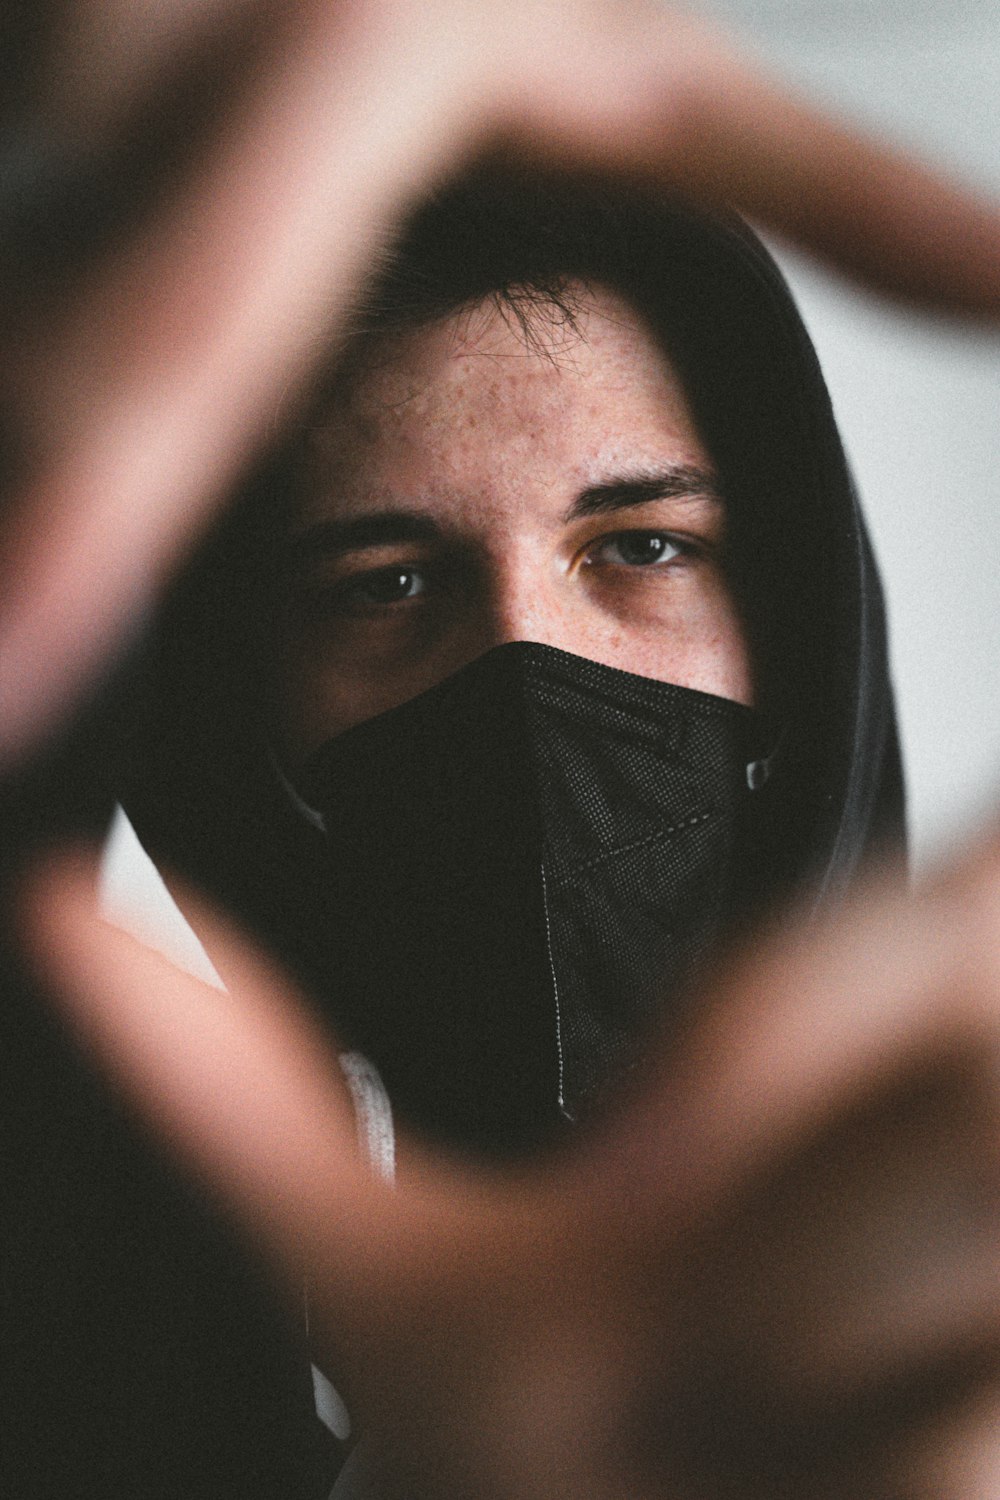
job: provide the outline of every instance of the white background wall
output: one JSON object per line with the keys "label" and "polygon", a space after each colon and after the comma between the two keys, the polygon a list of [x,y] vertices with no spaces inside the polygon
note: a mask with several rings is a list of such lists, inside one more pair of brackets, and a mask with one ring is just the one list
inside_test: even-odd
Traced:
{"label": "white background wall", "polygon": [[[869,517],[888,592],[894,666],[909,784],[912,833],[921,860],[979,822],[1000,795],[1000,336],[922,321],[852,290],[808,262],[776,246],[817,344]],[[966,181],[1000,197],[1000,7],[995,0],[702,0],[701,8],[723,20],[806,94],[959,172]]]}
{"label": "white background wall", "polygon": [[[801,256],[776,247],[816,340],[866,507],[886,581],[914,842],[920,861],[979,824],[1000,792],[1000,337],[915,318],[845,286]],[[702,9],[722,19],[806,94],[957,170],[968,181],[1000,195],[1000,4],[987,0],[702,0]],[[166,899],[133,840],[119,829],[107,859],[109,905],[123,920],[198,967],[194,942],[165,908]]]}

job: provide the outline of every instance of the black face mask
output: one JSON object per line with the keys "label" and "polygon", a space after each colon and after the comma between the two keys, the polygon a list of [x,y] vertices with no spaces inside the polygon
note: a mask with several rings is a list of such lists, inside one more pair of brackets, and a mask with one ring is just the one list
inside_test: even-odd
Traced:
{"label": "black face mask", "polygon": [[330,1000],[341,1035],[377,1063],[399,1118],[440,1141],[498,1156],[541,1145],[565,1120],[579,1117],[631,1060],[649,1019],[679,1013],[681,993],[702,958],[724,930],[738,901],[738,862],[754,716],[748,708],[707,694],[643,678],[534,643],[499,647],[423,695],[324,744],[298,780],[298,790],[327,828]]}

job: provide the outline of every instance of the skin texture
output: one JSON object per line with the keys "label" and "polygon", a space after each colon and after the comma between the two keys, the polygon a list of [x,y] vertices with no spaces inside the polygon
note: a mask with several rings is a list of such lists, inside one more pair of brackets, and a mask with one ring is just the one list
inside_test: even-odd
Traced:
{"label": "skin texture", "polygon": [[[345,400],[313,432],[307,448],[305,495],[292,526],[295,566],[283,615],[277,676],[285,751],[293,763],[333,735],[424,690],[496,645],[519,640],[538,641],[628,671],[749,703],[753,699],[749,650],[725,576],[725,507],[677,376],[634,310],[609,290],[568,289],[576,327],[568,327],[553,308],[535,310],[528,333],[490,302],[467,308],[440,322],[379,342]],[[368,520],[382,525],[384,536],[344,531]],[[628,505],[610,509],[609,487],[618,484]],[[623,489],[662,474],[661,490]]]}

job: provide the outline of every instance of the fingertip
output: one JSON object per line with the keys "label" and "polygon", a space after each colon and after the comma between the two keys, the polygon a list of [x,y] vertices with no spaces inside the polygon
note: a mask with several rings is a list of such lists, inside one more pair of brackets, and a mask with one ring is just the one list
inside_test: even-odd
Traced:
{"label": "fingertip", "polygon": [[98,887],[101,849],[95,845],[78,843],[46,851],[31,861],[19,877],[15,890],[15,929],[23,941],[29,958],[44,970],[51,970],[54,962],[69,943],[80,936],[86,923],[98,917]]}

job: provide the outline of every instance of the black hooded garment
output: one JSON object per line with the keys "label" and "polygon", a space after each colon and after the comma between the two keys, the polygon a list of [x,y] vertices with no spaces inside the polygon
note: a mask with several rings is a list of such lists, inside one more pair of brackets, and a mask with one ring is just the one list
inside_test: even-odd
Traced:
{"label": "black hooded garment", "polygon": [[[882,593],[816,356],[780,274],[757,238],[734,219],[707,220],[659,203],[622,215],[620,199],[575,186],[568,195],[591,226],[587,253],[567,247],[565,215],[551,216],[552,184],[518,182],[513,189],[463,185],[417,216],[407,233],[416,259],[440,272],[443,287],[461,286],[471,249],[526,221],[538,229],[520,280],[560,273],[614,286],[641,308],[681,373],[702,436],[718,467],[727,501],[736,580],[763,675],[761,713],[778,747],[774,775],[757,807],[745,921],[792,892],[826,908],[844,894],[873,848],[902,842],[902,783],[889,680]],[[28,1235],[14,1260],[33,1311],[16,1325],[26,1344],[39,1332],[48,1358],[25,1353],[17,1366],[34,1384],[15,1416],[16,1496],[127,1494],[137,1500],[321,1499],[330,1480],[312,1412],[305,1362],[291,1346],[253,1268],[246,1267],[227,1234],[52,1038],[32,1035],[22,1065],[43,1091],[40,1103],[26,1105],[15,1129],[36,1162],[46,1141],[59,1167],[44,1167],[44,1231]],[[342,1031],[317,938],[318,853],[274,774],[261,719],[259,651],[268,613],[267,563],[275,509],[266,502],[282,466],[272,464],[213,535],[163,608],[141,660],[100,720],[63,748],[60,776],[117,794],[155,862],[221,901],[296,975],[321,1013]],[[470,300],[498,284],[488,262],[473,273],[465,294]],[[520,278],[501,256],[501,282]],[[21,801],[38,808],[46,788]]]}
{"label": "black hooded garment", "polygon": [[[706,220],[642,195],[609,194],[593,185],[485,175],[442,194],[414,218],[404,242],[405,277],[389,271],[371,296],[367,326],[406,327],[505,287],[557,285],[561,276],[610,285],[633,302],[661,338],[682,379],[702,437],[717,466],[727,507],[732,579],[757,662],[758,704],[764,740],[774,753],[772,781],[756,799],[747,838],[740,926],[786,896],[806,894],[819,907],[838,901],[875,845],[902,840],[902,783],[888,674],[883,603],[874,561],[815,353],[775,263],[754,235],[735,218]],[[365,1048],[364,1019],[338,1012],[327,936],[332,917],[322,902],[324,835],[305,828],[274,771],[262,698],[273,575],[281,569],[283,511],[293,480],[280,460],[261,476],[244,508],[225,523],[172,599],[151,650],[124,736],[124,768],[118,791],[137,832],[156,863],[222,898],[293,972],[345,1041]]]}

